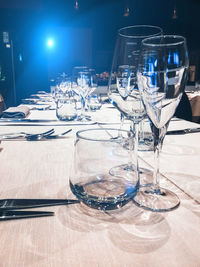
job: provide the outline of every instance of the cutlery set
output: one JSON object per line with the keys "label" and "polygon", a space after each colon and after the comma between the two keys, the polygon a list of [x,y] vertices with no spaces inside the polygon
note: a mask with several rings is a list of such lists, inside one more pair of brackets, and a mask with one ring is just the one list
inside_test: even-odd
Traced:
{"label": "cutlery set", "polygon": [[[67,205],[75,203],[79,203],[79,200],[63,199],[4,199],[0,200],[0,221],[7,220],[19,219],[28,218],[38,217],[53,216],[55,212],[43,211],[23,211],[20,209],[28,209],[46,207],[48,206]],[[0,136],[0,140],[6,140],[20,138],[24,138],[29,141],[34,141],[44,139],[52,139],[59,138],[64,136],[68,133],[72,131],[72,129],[70,129],[60,134],[53,134],[55,129],[51,129],[47,131],[42,133],[36,134],[30,134],[26,132],[11,133],[5,134],[1,134]]]}
{"label": "cutlery set", "polygon": [[60,134],[54,134],[53,136],[54,130],[55,129],[51,129],[47,131],[42,133],[32,134],[24,132],[12,133],[10,133],[0,134],[0,140],[9,140],[21,138],[22,139],[26,139],[28,141],[35,141],[43,139],[54,139],[63,137],[68,133],[72,131],[72,129],[70,129]]}
{"label": "cutlery set", "polygon": [[73,126],[90,125],[94,125],[98,123],[96,122],[89,121],[85,122],[80,122],[76,121],[70,122],[61,121],[54,119],[32,119],[14,118],[16,119],[10,118],[0,118],[0,125],[3,126]]}
{"label": "cutlery set", "polygon": [[66,205],[79,203],[79,200],[67,199],[2,199],[4,200],[0,200],[0,221],[18,219],[30,218],[37,217],[54,216],[54,212],[46,211],[24,211],[21,209],[28,209],[45,207],[50,206]]}

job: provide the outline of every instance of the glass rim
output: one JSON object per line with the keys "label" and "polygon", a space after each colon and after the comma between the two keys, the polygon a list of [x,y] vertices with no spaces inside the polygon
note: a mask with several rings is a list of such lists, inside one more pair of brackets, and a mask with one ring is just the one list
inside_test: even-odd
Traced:
{"label": "glass rim", "polygon": [[[148,37],[143,40],[142,41],[142,45],[152,47],[163,47],[174,46],[186,43],[186,38],[180,35],[164,35],[160,36]],[[171,42],[167,43],[151,43],[151,42],[149,43],[148,41],[158,40],[159,39],[171,39],[171,41]],[[175,39],[179,39],[179,41],[175,41]],[[173,43],[172,41],[174,38],[174,42]]]}
{"label": "glass rim", "polygon": [[[110,136],[110,139],[100,139],[90,138],[83,136],[82,137],[82,133],[92,131],[104,131],[108,130],[112,131],[114,130],[118,132],[119,132],[119,131],[128,133],[131,131],[121,129],[113,128],[88,128],[90,129],[81,130],[76,132],[76,138],[80,138],[80,139],[88,141],[101,142],[116,142],[116,139],[113,138],[113,140]],[[108,136],[109,138],[109,133]]]}
{"label": "glass rim", "polygon": [[160,34],[162,34],[163,30],[159,26],[149,25],[132,25],[134,26],[129,26],[121,28],[118,30],[118,34],[121,36],[130,38],[137,39],[139,38],[142,39],[146,37],[147,39],[147,35],[131,35],[121,33],[121,31],[125,30],[126,29],[130,29],[143,28],[147,28],[156,29],[160,31],[160,32],[153,34],[148,35],[150,37],[156,36]]}

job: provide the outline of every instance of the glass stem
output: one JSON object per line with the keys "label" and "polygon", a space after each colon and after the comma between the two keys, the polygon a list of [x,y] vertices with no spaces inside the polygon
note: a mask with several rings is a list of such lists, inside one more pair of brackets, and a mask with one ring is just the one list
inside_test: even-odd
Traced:
{"label": "glass stem", "polygon": [[136,172],[138,175],[137,179],[138,177],[139,179],[139,172],[138,157],[138,142],[139,138],[138,140],[139,134],[139,124],[137,123],[136,122],[135,127],[134,146],[134,153],[136,168]]}
{"label": "glass stem", "polygon": [[144,127],[144,119],[140,121],[139,126],[139,130],[140,136],[137,138],[140,140],[143,142],[144,142],[144,129],[143,131]]}
{"label": "glass stem", "polygon": [[85,111],[85,99],[81,94],[81,115],[84,115]]}
{"label": "glass stem", "polygon": [[125,118],[124,117],[124,116],[121,112],[120,117],[120,131],[118,133],[118,137],[121,138],[122,138],[122,132],[121,131],[123,127]]}
{"label": "glass stem", "polygon": [[[136,178],[139,182],[140,176],[139,178],[139,173],[138,156],[138,136],[139,128],[139,124],[137,123],[132,122],[132,130],[131,128],[133,135],[133,144],[131,148],[131,160],[132,166],[134,161],[135,163],[135,168]],[[133,158],[134,156],[134,160]]]}
{"label": "glass stem", "polygon": [[154,164],[153,181],[153,189],[155,194],[160,194],[159,177],[160,158],[160,155],[161,143],[159,138],[160,134],[160,129],[153,127],[154,133],[153,131],[154,143]]}

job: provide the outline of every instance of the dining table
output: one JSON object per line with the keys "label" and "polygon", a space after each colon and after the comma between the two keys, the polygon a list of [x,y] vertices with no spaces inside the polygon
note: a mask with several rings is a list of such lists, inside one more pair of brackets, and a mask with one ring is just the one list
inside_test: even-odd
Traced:
{"label": "dining table", "polygon": [[[178,208],[169,212],[153,212],[140,208],[130,201],[124,206],[116,210],[106,211],[91,208],[82,203],[67,205],[37,208],[37,210],[54,212],[54,216],[27,219],[0,221],[0,231],[1,235],[0,266],[5,267],[51,266],[59,267],[74,266],[123,267],[128,266],[133,267],[200,267],[200,132],[183,134],[165,135],[160,161],[160,180],[161,185],[171,190],[177,194],[181,202]],[[26,119],[14,120],[0,119],[0,134],[18,132],[38,133],[53,128],[57,134],[72,129],[69,133],[61,138],[49,139],[43,139],[36,141],[29,141],[25,139],[17,139],[1,140],[0,147],[0,199],[8,199],[12,198],[19,199],[76,199],[70,189],[69,180],[74,152],[74,145],[77,131],[85,129],[105,127],[120,128],[120,112],[109,103],[103,104],[100,110],[87,112],[91,115],[91,121],[85,122],[75,121],[61,121],[57,119],[55,108],[38,110],[39,103],[28,105],[30,112]],[[197,128],[198,124],[172,117],[168,131],[175,130]],[[153,150],[148,151],[139,151],[139,165],[152,169],[154,164]]]}

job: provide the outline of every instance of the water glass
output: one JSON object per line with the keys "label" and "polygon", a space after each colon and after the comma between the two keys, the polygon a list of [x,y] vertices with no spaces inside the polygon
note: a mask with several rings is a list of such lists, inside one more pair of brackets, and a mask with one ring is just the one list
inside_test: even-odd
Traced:
{"label": "water glass", "polygon": [[77,104],[76,100],[72,91],[68,91],[65,93],[59,94],[56,99],[56,115],[59,120],[66,121],[71,121],[77,118]]}
{"label": "water glass", "polygon": [[102,102],[100,96],[96,95],[92,95],[88,97],[88,104],[87,102],[88,110],[91,111],[95,111],[99,110],[102,106]]}
{"label": "water glass", "polygon": [[[120,143],[117,137],[118,137],[119,129],[103,128],[94,128],[77,132],[76,137],[74,159],[70,177],[70,187],[75,196],[82,202],[93,208],[105,210],[110,210],[120,208],[136,195],[139,185],[137,178],[134,172],[128,172],[123,176],[114,175],[109,171],[115,166],[124,164],[131,160],[129,150],[128,151],[121,141]],[[121,129],[121,134],[129,145],[133,146],[133,138],[129,132]]]}

